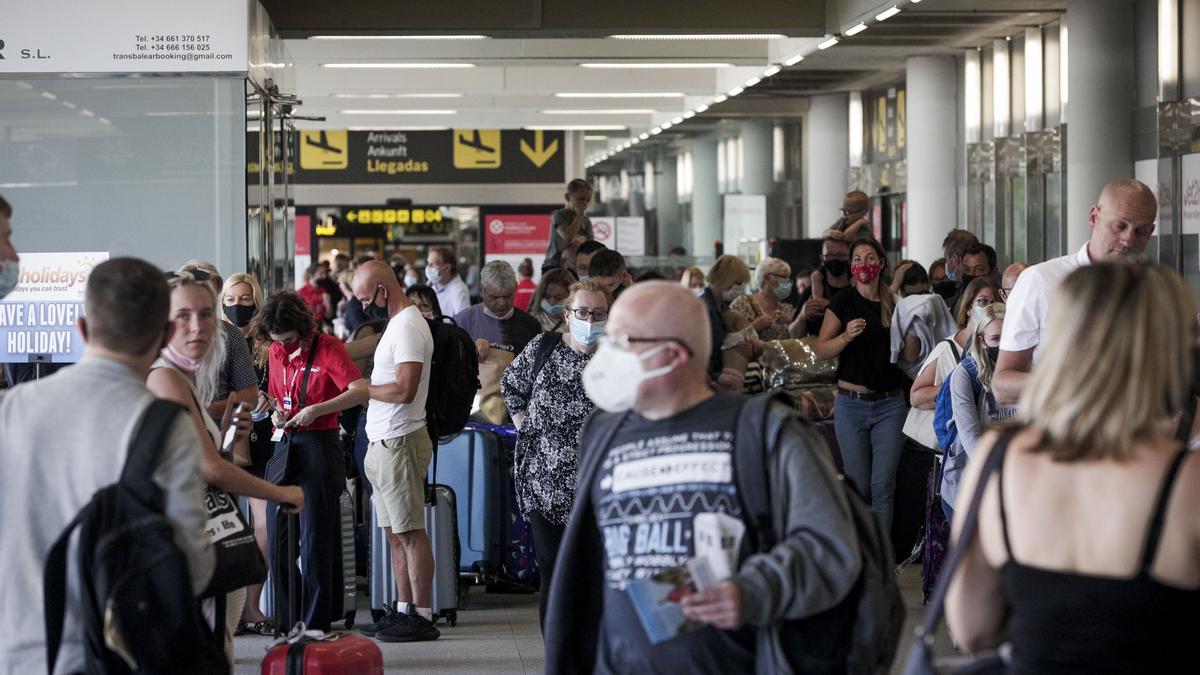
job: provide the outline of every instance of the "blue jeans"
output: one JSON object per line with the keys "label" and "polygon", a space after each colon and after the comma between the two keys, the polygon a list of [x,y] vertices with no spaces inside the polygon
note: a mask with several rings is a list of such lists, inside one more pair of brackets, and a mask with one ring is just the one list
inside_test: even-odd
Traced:
{"label": "blue jeans", "polygon": [[904,443],[902,430],[907,411],[904,398],[900,396],[874,401],[855,400],[839,394],[835,401],[835,429],[846,476],[857,490],[870,502],[885,531],[890,531],[893,515],[897,471]]}

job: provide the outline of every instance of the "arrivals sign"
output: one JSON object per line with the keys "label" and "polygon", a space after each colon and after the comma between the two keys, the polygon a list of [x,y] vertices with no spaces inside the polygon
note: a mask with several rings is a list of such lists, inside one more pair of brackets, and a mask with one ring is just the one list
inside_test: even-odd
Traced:
{"label": "arrivals sign", "polygon": [[0,73],[16,74],[35,73],[247,72],[249,57],[248,51],[250,22],[247,0],[218,0],[163,2],[159,0],[108,0],[104,2],[81,2],[77,0],[39,0],[4,3],[0,25]]}
{"label": "arrivals sign", "polygon": [[76,328],[76,320],[84,314],[84,301],[87,281],[93,267],[109,258],[107,252],[59,253],[21,253],[19,280],[16,289],[0,302],[0,362],[28,362],[38,357],[57,363],[77,362],[82,356],[84,344]]}
{"label": "arrivals sign", "polygon": [[[512,130],[457,129],[438,131],[368,131],[322,130],[299,131],[293,140],[294,156],[286,168],[293,184],[409,184],[552,183],[565,183],[565,142],[563,132]],[[256,184],[260,167],[258,134],[247,134],[248,181]],[[282,173],[284,168],[278,157],[274,163],[276,173]]]}

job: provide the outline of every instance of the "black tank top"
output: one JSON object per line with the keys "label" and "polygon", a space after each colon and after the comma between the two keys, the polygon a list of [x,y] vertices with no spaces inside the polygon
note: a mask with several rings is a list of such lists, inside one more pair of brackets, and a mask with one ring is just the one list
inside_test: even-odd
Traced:
{"label": "black tank top", "polygon": [[1124,579],[1042,569],[1018,563],[1013,555],[1004,503],[1003,460],[999,468],[1000,512],[1004,542],[1008,559],[1000,571],[1003,593],[1009,604],[1008,633],[1013,645],[1012,673],[1076,673],[1195,672],[1195,616],[1200,604],[1200,591],[1169,586],[1153,579],[1150,574],[1157,551],[1171,490],[1187,450],[1181,450],[1170,464],[1162,482],[1144,543],[1137,573],[1133,578]]}

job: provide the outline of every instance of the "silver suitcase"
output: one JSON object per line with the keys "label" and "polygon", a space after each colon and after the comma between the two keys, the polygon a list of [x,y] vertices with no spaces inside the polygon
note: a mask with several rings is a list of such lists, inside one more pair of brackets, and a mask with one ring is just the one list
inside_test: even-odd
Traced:
{"label": "silver suitcase", "polygon": [[[458,572],[459,560],[456,501],[454,491],[445,485],[434,485],[431,490],[434,503],[427,502],[425,506],[426,529],[431,543],[435,569],[432,610],[434,621],[445,618],[449,626],[456,626],[460,589]],[[384,607],[396,602],[396,586],[391,563],[391,556],[385,533],[378,525],[374,507],[371,511],[370,600],[371,612],[377,619],[382,616]]]}

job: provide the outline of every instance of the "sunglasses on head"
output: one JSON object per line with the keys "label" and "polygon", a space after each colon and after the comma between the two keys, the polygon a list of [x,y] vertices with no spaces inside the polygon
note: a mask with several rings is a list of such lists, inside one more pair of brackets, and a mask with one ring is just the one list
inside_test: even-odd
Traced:
{"label": "sunglasses on head", "polygon": [[165,274],[168,281],[178,278],[188,278],[200,281],[209,281],[213,276],[208,272],[202,269],[196,268],[186,268],[180,272],[170,271]]}

